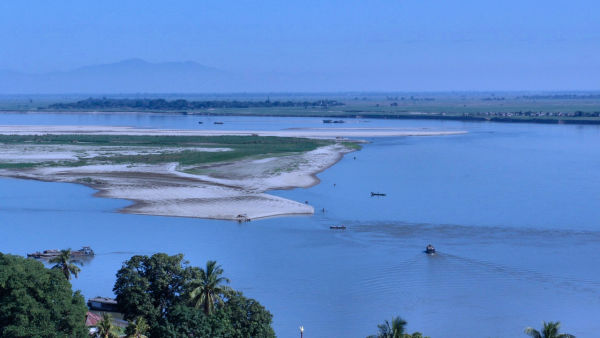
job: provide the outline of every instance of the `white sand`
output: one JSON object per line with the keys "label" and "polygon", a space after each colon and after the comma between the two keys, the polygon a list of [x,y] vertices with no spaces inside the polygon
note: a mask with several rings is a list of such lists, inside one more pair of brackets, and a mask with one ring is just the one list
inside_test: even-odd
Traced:
{"label": "white sand", "polygon": [[191,136],[247,135],[291,137],[322,138],[349,137],[370,137],[433,136],[454,135],[467,133],[464,131],[443,131],[420,129],[409,130],[405,129],[383,128],[325,128],[303,129],[294,129],[270,131],[265,131],[255,130],[251,131],[245,130],[180,130],[158,129],[150,129],[127,127],[93,126],[20,126],[2,125],[0,128],[0,134],[11,135],[33,135],[56,134],[86,134],[109,135],[158,135]]}
{"label": "white sand", "polygon": [[[304,154],[283,156],[256,160],[249,159],[225,164],[215,165],[214,174],[224,178],[219,178],[209,175],[196,175],[178,171],[178,163],[172,163],[157,165],[92,165],[77,167],[44,167],[24,170],[6,169],[0,170],[0,175],[22,178],[86,184],[98,190],[97,196],[132,200],[134,204],[123,209],[122,212],[141,214],[237,220],[240,214],[252,219],[282,215],[299,214],[313,214],[313,206],[266,194],[266,190],[296,187],[308,187],[319,182],[314,175],[337,162],[342,154],[351,151],[341,145],[330,145]],[[291,163],[299,163],[291,172],[272,173],[271,169],[280,166],[285,168]],[[233,178],[226,175],[241,175],[246,178]]]}
{"label": "white sand", "polygon": [[216,152],[229,151],[233,150],[229,148],[191,147],[159,147],[137,146],[106,146],[66,145],[62,144],[58,145],[20,144],[0,144],[0,162],[35,162],[54,161],[77,160],[83,158],[91,158],[101,156],[132,155],[144,155],[166,153],[173,153],[185,151],[208,152]]}

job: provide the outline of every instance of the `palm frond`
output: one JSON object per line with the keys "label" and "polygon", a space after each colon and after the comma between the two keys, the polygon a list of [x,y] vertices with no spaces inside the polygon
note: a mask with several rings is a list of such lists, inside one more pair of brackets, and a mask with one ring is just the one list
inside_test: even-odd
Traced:
{"label": "palm frond", "polygon": [[540,332],[531,327],[527,327],[524,332],[528,335],[534,338],[542,338],[542,336]]}

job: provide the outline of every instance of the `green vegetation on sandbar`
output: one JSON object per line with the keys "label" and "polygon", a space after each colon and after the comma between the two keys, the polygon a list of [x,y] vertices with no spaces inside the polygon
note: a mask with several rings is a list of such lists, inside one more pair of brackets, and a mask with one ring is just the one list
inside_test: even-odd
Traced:
{"label": "green vegetation on sandbar", "polygon": [[186,150],[179,152],[168,152],[157,154],[121,155],[102,157],[95,157],[96,161],[116,163],[144,163],[149,164],[160,163],[177,162],[183,165],[191,165],[196,164],[229,161],[253,156],[270,155],[278,155],[304,152],[313,150],[321,146],[330,145],[333,141],[296,138],[268,137],[251,136],[220,136],[216,137],[201,137],[197,139],[196,144],[191,144],[192,140],[188,140],[185,144],[172,144],[179,146],[203,146],[224,147],[231,148],[231,151],[205,152],[190,150]]}
{"label": "green vegetation on sandbar", "polygon": [[21,169],[30,168],[40,165],[36,163],[0,163],[0,169]]}
{"label": "green vegetation on sandbar", "polygon": [[[151,164],[177,162],[182,165],[191,165],[238,160],[243,158],[252,157],[278,156],[305,152],[336,143],[334,140],[326,140],[286,137],[260,136],[146,136],[124,135],[0,135],[0,144],[37,146],[44,145],[63,146],[68,145],[89,146],[93,151],[93,147],[126,147],[134,153],[110,152],[91,157],[81,157],[75,160],[48,161],[32,163],[0,163],[0,168],[9,169],[38,167],[43,166],[81,166],[94,163],[109,164],[117,164],[138,163]],[[226,148],[231,150],[223,151],[200,151],[197,147],[206,148]],[[350,142],[343,142],[346,146],[358,150],[360,146]],[[142,151],[135,153],[136,147],[143,151],[151,147],[153,152]],[[175,152],[172,148],[179,148]]]}
{"label": "green vegetation on sandbar", "polygon": [[203,147],[225,147],[269,147],[271,146],[291,149],[288,151],[304,151],[309,147],[314,146],[314,148],[323,145],[331,144],[333,141],[302,138],[267,136],[164,136],[140,135],[90,135],[67,134],[63,135],[0,135],[0,143],[9,144],[17,144],[21,143],[36,144],[76,144],[102,146],[136,146]]}

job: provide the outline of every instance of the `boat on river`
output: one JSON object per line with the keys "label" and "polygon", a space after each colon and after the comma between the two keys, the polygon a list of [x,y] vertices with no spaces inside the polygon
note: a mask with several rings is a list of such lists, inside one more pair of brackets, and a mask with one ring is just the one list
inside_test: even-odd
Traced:
{"label": "boat on river", "polygon": [[[42,252],[28,253],[27,256],[28,257],[39,259],[50,259],[58,256],[61,254],[61,250],[51,249],[49,250],[45,250]],[[71,257],[76,258],[91,257],[95,255],[94,251],[89,246],[85,246],[78,250],[71,251]]]}
{"label": "boat on river", "polygon": [[375,192],[371,192],[371,197],[378,196],[386,196],[386,194],[384,193]]}
{"label": "boat on river", "polygon": [[426,246],[425,253],[431,255],[432,255],[436,253],[436,249],[430,244]]}
{"label": "boat on river", "polygon": [[345,230],[346,228],[346,226],[344,225],[334,225],[330,226],[330,229],[339,230]]}

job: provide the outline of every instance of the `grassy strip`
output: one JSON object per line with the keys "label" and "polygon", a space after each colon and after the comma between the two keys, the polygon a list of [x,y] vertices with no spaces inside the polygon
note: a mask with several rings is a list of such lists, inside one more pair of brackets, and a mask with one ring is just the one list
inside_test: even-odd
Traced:
{"label": "grassy strip", "polygon": [[310,145],[324,145],[331,144],[331,141],[288,137],[262,136],[162,136],[140,135],[80,135],[71,134],[67,135],[0,135],[0,143],[9,144],[17,144],[22,143],[47,145],[48,144],[77,144],[82,143],[86,145],[103,146],[152,146],[185,147],[209,146],[216,147],[227,147],[261,145],[292,145],[298,147],[298,151],[302,151],[303,147]]}
{"label": "grassy strip", "polygon": [[0,163],[0,169],[22,169],[35,167],[39,165],[39,163]]}
{"label": "grassy strip", "polygon": [[[152,164],[173,162],[177,162],[183,165],[193,165],[235,160],[253,156],[263,156],[267,155],[276,156],[286,154],[307,152],[322,146],[331,145],[336,141],[285,137],[237,136],[147,136],[113,135],[45,135],[41,136],[29,135],[0,135],[0,143],[9,144],[50,145],[84,145],[92,147],[97,146],[117,146],[172,147],[188,148],[200,146],[205,147],[220,147],[231,148],[231,151],[211,152],[203,152],[190,149],[177,152],[166,152],[158,154],[119,155],[109,156],[98,156],[93,158],[74,161],[42,162],[34,163],[0,163],[0,168],[26,168],[48,166],[67,166],[71,167],[80,166],[96,163],[113,164],[136,163]],[[348,142],[349,146],[353,143]]]}

